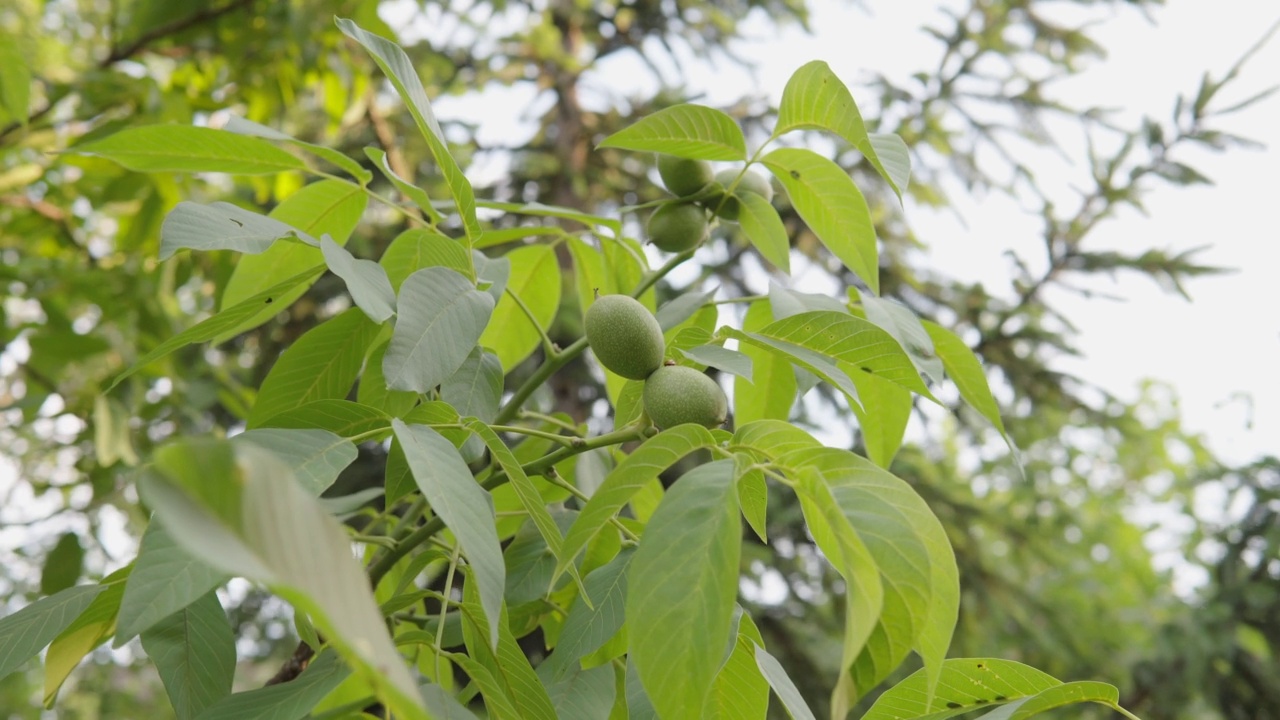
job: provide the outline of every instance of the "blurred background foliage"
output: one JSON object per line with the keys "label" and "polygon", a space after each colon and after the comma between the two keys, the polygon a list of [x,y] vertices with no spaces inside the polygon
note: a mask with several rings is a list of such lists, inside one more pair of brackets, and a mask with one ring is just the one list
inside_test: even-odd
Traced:
{"label": "blurred background foliage", "polygon": [[[498,97],[529,132],[495,142],[467,122],[444,123],[461,164],[475,166],[478,194],[499,200],[537,201],[604,212],[661,197],[651,158],[593,147],[601,138],[653,110],[698,97],[670,68],[685,62],[770,63],[787,58],[747,58],[736,49],[747,18],[807,27],[805,0],[452,2],[336,0],[8,0],[0,10],[0,35],[13,62],[0,69],[6,99],[30,70],[29,119],[9,102],[0,103],[0,272],[3,283],[0,370],[0,599],[5,613],[81,577],[96,579],[129,560],[143,524],[129,470],[165,437],[235,430],[273,359],[301,333],[345,307],[343,287],[330,279],[260,327],[216,346],[192,346],[138,375],[108,401],[97,397],[103,381],[215,308],[238,257],[230,253],[186,254],[157,263],[159,222],[178,199],[227,200],[267,210],[309,181],[298,173],[243,179],[134,173],[102,159],[57,154],[69,146],[137,123],[223,123],[227,110],[362,160],[365,145],[384,147],[394,170],[444,199],[440,179],[414,129],[367,56],[345,43],[331,19],[340,15],[405,44],[432,98]],[[851,147],[820,143],[854,172],[878,219],[883,293],[960,332],[985,360],[1025,467],[1024,478],[992,429],[962,412],[956,421],[920,406],[912,438],[891,469],[918,489],[947,526],[962,571],[962,612],[952,656],[996,656],[1024,661],[1064,679],[1100,679],[1120,685],[1123,705],[1148,718],[1280,718],[1280,460],[1228,467],[1182,426],[1170,388],[1150,383],[1130,402],[1055,370],[1055,359],[1074,353],[1074,327],[1045,295],[1093,275],[1127,270],[1185,294],[1187,280],[1216,269],[1134,238],[1106,247],[1094,241],[1094,229],[1158,184],[1192,185],[1206,180],[1180,158],[1188,145],[1223,150],[1248,143],[1216,126],[1220,83],[1210,76],[1175,102],[1171,116],[1126,128],[1100,108],[1066,106],[1055,100],[1053,84],[1104,52],[1091,37],[1092,24],[1116,12],[1160,14],[1153,0],[966,0],[921,13],[937,52],[905,86],[878,75],[853,88],[869,127],[899,133],[912,149],[914,173],[907,206],[948,207],[964,194],[1008,193],[1041,216],[1042,232],[1021,239],[1007,288],[957,282],[929,263],[928,237],[917,237],[893,196]],[[743,591],[768,643],[817,710],[824,711],[838,656],[842,587],[803,532],[798,507],[780,493],[770,498],[770,542],[744,552]],[[61,691],[60,718],[164,717],[168,706],[136,643],[116,651],[101,647]],[[226,597],[239,638],[239,687],[265,681],[296,643],[286,607],[251,589],[233,585]],[[723,230],[697,259],[728,297],[767,293],[766,267],[732,231]],[[1048,190],[1028,148],[1054,150],[1062,138],[1047,129],[1050,119],[1094,140],[1088,161],[1053,169],[1076,172],[1074,197]],[[607,427],[603,386],[580,361],[557,376],[544,403]],[[799,421],[840,440],[859,446],[853,419],[841,400],[817,388],[799,403]],[[40,718],[41,674],[35,663],[0,683],[0,715]],[[371,205],[348,248],[374,258],[405,225],[401,215]],[[799,268],[853,284],[786,213]],[[766,98],[747,95],[728,108],[757,140],[766,136],[774,112]],[[369,446],[348,473],[348,487],[382,475],[383,451]],[[649,78],[609,76],[603,62],[616,54]],[[565,307],[555,332],[577,337],[575,308]],[[658,288],[668,298],[698,275],[693,272]],[[537,353],[507,380],[518,383],[538,362]],[[498,227],[531,220],[507,215],[493,220]]]}

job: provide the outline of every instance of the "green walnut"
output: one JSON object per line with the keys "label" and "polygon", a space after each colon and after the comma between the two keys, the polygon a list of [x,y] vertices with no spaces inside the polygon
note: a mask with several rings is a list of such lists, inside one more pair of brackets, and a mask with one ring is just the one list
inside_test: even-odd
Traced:
{"label": "green walnut", "polygon": [[658,170],[664,185],[670,192],[679,197],[688,197],[698,192],[713,180],[713,169],[706,160],[696,160],[661,154],[658,157]]}
{"label": "green walnut", "polygon": [[[706,201],[706,207],[715,211],[721,217],[727,220],[736,221],[740,215],[741,204],[738,198],[747,193],[754,193],[763,196],[766,201],[772,200],[773,190],[769,181],[761,175],[748,171],[742,177],[735,188],[733,195],[721,194],[712,197]],[[715,181],[727,189],[733,182],[740,171],[731,168],[723,170],[716,174]]]}
{"label": "green walnut", "polygon": [[727,398],[718,384],[708,376],[692,367],[670,365],[661,367],[651,374],[645,382],[643,393],[644,408],[657,427],[665,429],[688,423],[694,423],[712,429],[723,424],[727,417]]}
{"label": "green walnut", "polygon": [[705,209],[693,203],[683,202],[672,202],[658,207],[648,219],[647,230],[650,242],[661,250],[674,253],[686,251],[698,245],[707,236],[708,226]]}
{"label": "green walnut", "polygon": [[606,295],[597,298],[587,311],[584,320],[586,338],[600,363],[611,372],[626,378],[637,380],[645,379],[662,365],[665,345],[662,330],[654,314],[632,297],[624,295]]}

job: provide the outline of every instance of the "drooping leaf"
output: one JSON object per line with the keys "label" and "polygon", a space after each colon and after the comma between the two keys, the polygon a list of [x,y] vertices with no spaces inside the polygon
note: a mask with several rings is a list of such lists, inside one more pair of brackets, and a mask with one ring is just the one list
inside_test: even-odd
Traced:
{"label": "drooping leaf", "polygon": [[834,360],[818,351],[757,332],[747,333],[730,328],[723,328],[721,332],[728,337],[739,340],[741,345],[749,345],[765,350],[786,361],[798,366],[797,376],[802,369],[842,391],[851,406],[859,406],[857,389],[845,371],[840,368]]}
{"label": "drooping leaf", "polygon": [[785,273],[790,273],[790,240],[785,227],[777,211],[765,197],[756,193],[742,193],[738,199],[740,207],[738,223],[749,241],[764,258]]}
{"label": "drooping leaf", "polygon": [[[607,564],[591,572],[584,580],[586,596],[591,600],[590,606],[579,597],[570,608],[554,651],[543,664],[552,680],[557,680],[577,664],[579,659],[592,653],[605,645],[623,626],[625,619],[625,605],[627,582],[627,570],[633,556],[632,549],[623,549]],[[540,665],[540,675],[545,669]]]}
{"label": "drooping leaf", "polygon": [[648,523],[628,572],[626,614],[631,658],[654,706],[663,718],[699,718],[729,641],[738,582],[741,530],[731,461],[718,461],[700,466],[685,474],[672,486]]}
{"label": "drooping leaf", "polygon": [[83,585],[65,589],[51,596],[42,598],[5,617],[0,620],[0,678],[6,677],[36,655],[76,619],[105,588],[100,585]]}
{"label": "drooping leaf", "polygon": [[751,357],[739,351],[728,349],[716,344],[707,344],[679,351],[686,357],[695,362],[713,367],[732,374],[750,383],[752,379],[752,369],[753,365]]}
{"label": "drooping leaf", "polygon": [[443,687],[433,684],[428,684],[421,687],[421,694],[425,705],[433,720],[476,720],[476,716],[450,695]]}
{"label": "drooping leaf", "polygon": [[940,720],[971,712],[976,709],[1035,696],[1063,684],[1057,679],[1022,663],[994,658],[963,658],[943,661],[936,693],[930,701],[927,696],[928,679],[925,670],[919,670],[884,692],[863,716],[861,720],[894,720],[901,718]]}
{"label": "drooping leaf", "polygon": [[44,668],[44,692],[43,701],[46,707],[53,707],[59,689],[71,673],[87,655],[104,642],[115,632],[117,617],[127,578],[133,568],[131,564],[110,574],[99,583],[104,589],[73,622],[52,641],[45,655]]}
{"label": "drooping leaf", "polygon": [[909,150],[905,142],[899,135],[891,133],[869,133],[868,138],[871,146],[880,162],[880,170],[883,177],[890,182],[899,196],[909,186],[911,171],[911,167]]}
{"label": "drooping leaf", "polygon": [[484,700],[486,713],[496,720],[521,720],[522,716],[509,695],[510,686],[503,682],[507,679],[500,673],[490,672],[490,667],[497,669],[497,658],[486,648],[481,650],[479,656],[484,658],[486,663],[462,653],[451,653],[445,656],[460,667],[471,678]]}
{"label": "drooping leaf", "polygon": [[392,426],[413,477],[433,511],[442,519],[458,540],[463,555],[468,560],[475,583],[479,586],[479,599],[488,620],[489,640],[492,647],[498,643],[498,623],[505,584],[505,571],[500,544],[495,527],[496,520],[492,498],[474,479],[452,443],[430,427],[423,425],[408,425],[398,419],[392,419]]}
{"label": "drooping leaf", "polygon": [[[514,250],[505,256],[510,261],[511,273],[506,290],[493,311],[493,317],[479,340],[479,344],[493,349],[501,361],[503,369],[508,372],[531,354],[539,345],[541,333],[549,328],[560,303],[560,272],[554,249],[548,245],[532,245]],[[517,296],[537,320],[537,327],[511,296]]]}
{"label": "drooping leaf", "polygon": [[438,224],[442,219],[439,213],[433,206],[425,191],[402,178],[391,168],[385,152],[379,148],[369,146],[364,148],[365,154],[375,165],[384,176],[407,198],[425,212],[433,224]]}
{"label": "drooping leaf", "polygon": [[[504,610],[491,616],[482,606],[475,582],[465,582],[462,609],[464,639],[471,655],[494,676],[506,697],[519,709],[521,720],[556,720],[555,711],[545,689],[510,630],[509,620]],[[490,625],[498,627],[497,641],[488,642],[483,623],[486,618],[491,618]]]}
{"label": "drooping leaf", "polygon": [[921,320],[911,309],[896,301],[863,294],[861,298],[862,305],[868,320],[883,329],[895,338],[923,376],[932,382],[941,382],[944,367],[935,350],[933,342],[923,325]]}
{"label": "drooping leaf", "polygon": [[181,248],[202,251],[230,250],[248,254],[258,254],[267,251],[277,240],[290,239],[313,247],[319,245],[316,239],[292,226],[226,202],[217,202],[207,205],[183,200],[164,219],[161,228],[160,260],[166,260]]}
{"label": "drooping leaf", "polygon": [[223,131],[288,143],[300,148],[342,169],[358,181],[362,186],[368,184],[372,179],[372,173],[360,166],[355,160],[332,148],[299,140],[280,131],[238,116],[231,116],[222,128]]}
{"label": "drooping leaf", "polygon": [[407,277],[420,269],[439,266],[451,269],[469,279],[474,278],[474,271],[465,245],[456,240],[426,229],[414,228],[400,233],[385,250],[378,263],[383,266],[394,289],[398,292],[402,284]]}
{"label": "drooping leaf", "polygon": [[738,625],[738,630],[732,651],[718,672],[702,716],[708,720],[762,720],[766,717],[769,703],[769,685],[757,665],[754,650],[763,643],[763,639],[751,618],[744,612]]}
{"label": "drooping leaf", "polygon": [[232,443],[249,442],[271,452],[289,465],[295,476],[309,494],[317,497],[333,483],[341,472],[356,459],[358,453],[355,446],[345,438],[326,430],[318,429],[298,429],[263,428],[246,431],[232,438]]}
{"label": "drooping leaf", "polygon": [[471,185],[448,150],[445,138],[432,110],[424,88],[407,54],[394,42],[364,30],[348,19],[336,17],[335,22],[341,31],[364,47],[383,71],[401,97],[427,143],[429,149],[446,182],[462,221],[466,235],[471,243],[482,233],[476,217],[476,200]]}
{"label": "drooping leaf", "polygon": [[768,682],[770,686],[778,696],[787,712],[793,720],[816,720],[812,712],[804,701],[799,691],[784,670],[780,663],[761,646],[757,645],[755,649],[755,656],[758,667]]}
{"label": "drooping leaf", "polygon": [[210,591],[186,607],[165,618],[140,635],[143,648],[155,664],[178,720],[192,720],[213,703],[230,694],[236,663],[235,637],[216,594]]}
{"label": "drooping leaf", "polygon": [[879,466],[887,469],[901,446],[913,406],[911,393],[899,385],[873,374],[858,370],[848,372],[858,390],[862,408],[854,407],[868,457]]}
{"label": "drooping leaf", "polygon": [[[739,351],[749,358],[752,364],[752,382],[739,376],[734,379],[734,420],[740,426],[761,419],[787,419],[795,401],[796,391],[795,375],[789,362],[774,353],[747,343],[739,343]],[[754,332],[768,325],[772,320],[770,304],[764,301],[751,302],[743,321],[743,331]]]}
{"label": "drooping leaf", "polygon": [[[377,408],[345,400],[331,399],[309,402],[278,414],[264,422],[264,427],[279,428],[312,428],[325,430],[344,438],[350,438],[384,429],[389,436],[391,415]],[[385,435],[368,438],[377,440],[384,439]]]}
{"label": "drooping leaf", "polygon": [[610,147],[638,151],[652,151],[686,158],[710,160],[741,161],[746,159],[745,139],[739,126],[733,118],[719,110],[695,104],[679,104],[653,113],[605,139],[598,147]]}
{"label": "drooping leaf", "polygon": [[585,670],[575,669],[555,683],[549,686],[547,691],[559,720],[598,720],[608,717],[614,703],[615,687],[614,669],[609,664]]}
{"label": "drooping leaf", "polygon": [[134,568],[125,584],[119,608],[114,646],[121,647],[131,639],[226,582],[229,578],[223,573],[198,560],[181,548],[154,517],[143,534]]}
{"label": "drooping leaf", "polygon": [[1116,687],[1106,683],[1091,681],[1077,681],[1062,684],[1042,691],[1036,695],[1010,703],[980,716],[986,720],[1025,720],[1052,709],[1089,702],[1113,708],[1119,708],[1119,693]]}
{"label": "drooping leaf", "polygon": [[373,261],[356,258],[344,248],[326,236],[321,238],[320,247],[328,268],[344,280],[355,304],[375,323],[382,323],[395,313],[395,293],[383,267]]}
{"label": "drooping leaf", "polygon": [[1009,440],[1001,418],[999,407],[990,389],[985,372],[978,358],[959,336],[949,330],[929,321],[923,321],[923,325],[933,342],[937,353],[941,359],[948,375],[956,385],[963,399],[986,419]]}
{"label": "drooping leaf", "polygon": [[658,474],[695,450],[711,446],[714,442],[709,432],[703,426],[688,424],[666,430],[647,440],[611,472],[582,509],[565,537],[562,559],[557,568],[558,576],[595,535],[644,485],[657,478]]}
{"label": "drooping leaf", "polygon": [[199,714],[199,720],[298,720],[303,717],[350,674],[350,670],[333,651],[326,650],[313,659],[302,673],[292,681],[226,696]]}
{"label": "drooping leaf", "polygon": [[734,453],[735,468],[734,473],[739,505],[748,524],[760,539],[767,544],[767,524],[766,520],[768,492],[764,473],[761,469],[752,467],[752,458],[745,453]]}
{"label": "drooping leaf", "polygon": [[663,304],[658,310],[656,314],[660,327],[665,332],[677,327],[695,314],[709,301],[713,298],[719,288],[713,288],[707,291],[691,290]]}
{"label": "drooping leaf", "polygon": [[411,274],[401,285],[394,333],[384,359],[384,372],[389,388],[425,393],[443,382],[459,368],[480,339],[494,309],[493,296],[479,290],[461,274],[443,267],[428,267]]}
{"label": "drooping leaf", "polygon": [[262,139],[205,127],[171,124],[127,128],[104,138],[72,147],[67,152],[106,158],[132,170],[148,172],[222,172],[243,175],[276,173],[289,170],[305,170],[306,166],[299,158]]}
{"label": "drooping leaf", "polygon": [[352,308],[308,330],[279,357],[263,381],[247,421],[249,429],[259,427],[276,415],[316,400],[342,399],[347,396],[357,377],[365,354],[378,333],[378,327],[359,309]]}

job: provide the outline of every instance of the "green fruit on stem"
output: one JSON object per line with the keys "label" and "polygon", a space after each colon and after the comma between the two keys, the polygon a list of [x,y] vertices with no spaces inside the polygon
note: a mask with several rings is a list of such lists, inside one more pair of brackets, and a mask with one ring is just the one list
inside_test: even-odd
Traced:
{"label": "green fruit on stem", "polygon": [[645,410],[658,428],[665,429],[688,423],[698,424],[708,428],[720,427],[727,418],[727,398],[720,386],[708,376],[693,368],[673,365],[660,367],[645,381],[643,396]]}
{"label": "green fruit on stem", "polygon": [[586,338],[600,363],[611,372],[629,379],[642,380],[662,366],[665,344],[662,329],[653,313],[632,297],[624,295],[606,295],[597,298],[587,311],[584,320]]}
{"label": "green fruit on stem", "polygon": [[[747,193],[754,193],[763,197],[767,201],[772,200],[773,192],[771,184],[767,179],[758,174],[749,171],[744,173],[734,190],[733,195],[722,194],[711,197],[706,202],[706,207],[714,211],[721,217],[727,220],[736,221],[740,215],[741,204],[738,198]],[[728,189],[738,175],[738,170],[731,168],[723,170],[716,174],[715,181],[725,188]]]}
{"label": "green fruit on stem", "polygon": [[650,242],[661,250],[674,253],[686,251],[698,245],[705,237],[708,231],[708,223],[704,209],[693,203],[674,202],[659,206],[648,219],[647,230]]}
{"label": "green fruit on stem", "polygon": [[707,161],[676,157],[659,153],[658,160],[658,170],[664,185],[670,192],[679,197],[687,197],[696,193],[713,180],[713,169]]}

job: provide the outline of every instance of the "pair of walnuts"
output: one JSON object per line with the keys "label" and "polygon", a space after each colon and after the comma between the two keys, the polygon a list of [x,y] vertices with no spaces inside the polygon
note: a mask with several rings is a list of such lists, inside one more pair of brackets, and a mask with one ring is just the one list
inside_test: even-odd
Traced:
{"label": "pair of walnuts", "polygon": [[691,249],[703,241],[709,230],[707,211],[712,212],[724,220],[737,221],[741,211],[740,198],[749,193],[760,194],[766,201],[772,199],[772,187],[767,179],[752,172],[740,173],[732,167],[715,173],[708,161],[658,155],[658,171],[666,188],[680,199],[662,204],[650,216],[647,227],[650,242],[661,250],[676,253]]}
{"label": "pair of walnuts", "polygon": [[691,367],[663,364],[665,344],[662,330],[655,316],[637,300],[625,295],[606,295],[597,298],[585,315],[585,335],[597,358],[605,368],[625,378],[644,381],[643,404],[648,416],[658,428],[665,429],[688,423],[695,423],[711,429],[725,423],[727,415],[727,398],[718,384],[706,375]]}

